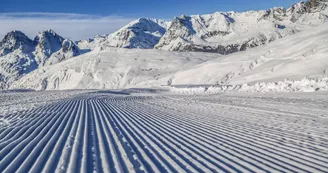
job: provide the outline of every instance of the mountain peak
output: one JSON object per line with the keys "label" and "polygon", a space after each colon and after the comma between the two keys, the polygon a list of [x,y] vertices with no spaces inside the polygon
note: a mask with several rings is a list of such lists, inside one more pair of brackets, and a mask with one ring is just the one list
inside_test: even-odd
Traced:
{"label": "mountain peak", "polygon": [[14,30],[6,34],[2,41],[0,43],[0,56],[3,56],[17,49],[22,49],[22,51],[28,51],[26,50],[33,46],[33,41],[29,38],[22,32],[17,30]]}
{"label": "mountain peak", "polygon": [[36,37],[37,38],[48,37],[46,38],[54,37],[63,38],[61,36],[57,34],[54,30],[50,29],[42,31],[40,31]]}
{"label": "mountain peak", "polygon": [[[66,40],[51,29],[45,31],[39,32],[39,34],[35,37],[34,41],[37,46],[36,47],[34,52],[33,52],[36,58],[36,61],[41,65],[45,65],[46,63],[49,59],[54,53],[59,54],[55,56],[59,57],[61,58],[56,58],[60,60],[58,61],[56,59],[56,63],[64,59],[67,58],[78,55],[79,50],[73,41],[69,40]],[[62,55],[65,54],[65,56]]]}
{"label": "mountain peak", "polygon": [[325,10],[328,6],[328,0],[309,0],[307,1],[303,1],[296,3],[290,7],[287,11],[293,12],[301,14],[308,13],[312,13],[319,12]]}
{"label": "mountain peak", "polygon": [[175,17],[170,26],[157,45],[155,45],[155,48],[173,51],[191,51],[214,52],[222,54],[227,54],[232,53],[261,45],[266,44],[280,38],[299,32],[296,26],[303,28],[320,25],[328,20],[328,11],[326,10],[328,5],[328,0],[310,0],[305,2],[300,2],[287,9],[280,7],[276,7],[266,10],[250,11],[238,13],[239,12],[218,12],[211,14],[185,16]]}
{"label": "mountain peak", "polygon": [[133,21],[128,24],[115,33],[111,34],[106,38],[105,43],[108,46],[114,47],[129,48],[135,48],[150,49],[154,47],[158,42],[159,40],[166,31],[166,27],[168,24],[166,21],[162,20],[146,18],[140,18],[138,19]]}
{"label": "mountain peak", "polygon": [[27,37],[24,33],[18,30],[14,30],[10,32],[8,32],[5,36],[5,37],[14,36],[22,36],[25,37],[23,36]]}
{"label": "mountain peak", "polygon": [[49,56],[54,52],[58,51],[61,47],[64,40],[64,38],[60,36],[55,32],[52,30],[50,29],[45,31],[39,32],[39,34],[35,37],[34,41],[37,45],[37,50],[44,54],[45,56]]}
{"label": "mountain peak", "polygon": [[1,42],[0,44],[10,40],[22,41],[25,40],[30,40],[23,32],[16,30],[14,30],[6,34],[4,38]]}

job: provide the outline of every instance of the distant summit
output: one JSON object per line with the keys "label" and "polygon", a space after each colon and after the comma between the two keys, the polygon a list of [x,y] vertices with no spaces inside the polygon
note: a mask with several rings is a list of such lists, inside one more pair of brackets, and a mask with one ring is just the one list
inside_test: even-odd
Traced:
{"label": "distant summit", "polygon": [[40,31],[33,41],[20,31],[15,30],[15,31],[8,32],[0,43],[0,88],[6,88],[14,81],[24,75],[42,66],[57,63],[63,60],[80,54],[80,49],[76,46],[74,42],[70,40],[66,40],[62,37],[57,34],[52,30],[49,30],[41,32]]}
{"label": "distant summit", "polygon": [[309,27],[320,25],[328,20],[327,0],[310,0],[305,2],[303,1],[295,4],[288,9],[281,7],[276,7],[266,10],[250,11],[238,13],[239,12],[217,12],[212,14],[187,16],[183,15],[176,17],[170,22],[156,19],[142,18],[136,20],[114,33],[92,39],[80,41],[77,43],[81,49],[92,49],[105,46],[121,48],[158,49],[173,51],[181,51],[206,52],[217,53],[225,55],[244,50],[269,43],[281,38],[297,33]]}
{"label": "distant summit", "polygon": [[20,49],[24,52],[26,52],[31,51],[31,47],[33,47],[33,41],[27,37],[24,33],[20,31],[14,30],[5,35],[4,39],[0,42],[0,56],[4,56],[18,49]]}
{"label": "distant summit", "polygon": [[93,49],[91,48],[102,46],[106,46],[124,48],[152,49],[159,41],[164,34],[169,23],[163,20],[146,18],[140,18],[134,21],[133,21],[116,32],[115,32],[104,37],[98,36],[91,40],[84,40],[77,43],[83,48],[88,48]]}
{"label": "distant summit", "polygon": [[187,51],[210,52],[222,54],[228,54],[249,49],[250,48],[269,43],[278,39],[298,32],[306,28],[318,25],[327,21],[328,19],[327,0],[309,0],[311,1],[297,3],[287,9],[281,7],[277,7],[266,10],[250,11],[240,13],[234,12],[219,12],[212,14],[187,16],[183,15],[175,18],[155,48],[160,49],[174,51]]}

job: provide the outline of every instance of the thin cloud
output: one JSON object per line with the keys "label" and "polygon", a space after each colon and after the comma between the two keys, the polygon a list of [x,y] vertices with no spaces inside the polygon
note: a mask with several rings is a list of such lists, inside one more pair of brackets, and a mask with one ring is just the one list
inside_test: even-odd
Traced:
{"label": "thin cloud", "polygon": [[31,38],[35,37],[38,32],[41,31],[51,29],[58,33],[60,35],[66,38],[69,38],[73,40],[79,40],[83,39],[92,38],[97,35],[101,35],[108,34],[114,32],[125,25],[135,19],[131,18],[128,18],[120,16],[101,16],[80,14],[70,13],[50,13],[32,12],[27,13],[0,13],[0,38],[3,38],[5,34],[13,30],[19,30],[23,32]]}

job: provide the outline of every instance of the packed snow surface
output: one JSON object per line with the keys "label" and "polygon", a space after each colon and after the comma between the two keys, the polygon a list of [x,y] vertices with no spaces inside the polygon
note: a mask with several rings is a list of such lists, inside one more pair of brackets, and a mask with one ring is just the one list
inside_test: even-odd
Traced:
{"label": "packed snow surface", "polygon": [[[13,113],[5,113],[0,116],[0,172],[141,172],[318,172],[328,172],[328,93],[318,93],[258,94],[241,93],[213,95],[197,95],[193,96],[183,95],[175,95],[171,93],[152,94],[145,90],[109,91],[102,90],[79,93],[79,91],[29,92],[21,94],[30,97],[31,104],[41,102],[52,95],[61,94],[67,96],[51,103]],[[12,99],[21,99],[16,92],[0,94],[2,98],[5,96],[9,99],[2,99],[0,107],[13,103]]]}

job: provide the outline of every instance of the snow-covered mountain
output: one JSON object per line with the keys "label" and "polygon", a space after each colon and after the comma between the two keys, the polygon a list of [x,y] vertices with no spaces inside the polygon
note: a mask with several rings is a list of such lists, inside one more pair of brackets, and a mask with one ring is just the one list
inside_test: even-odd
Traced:
{"label": "snow-covered mountain", "polygon": [[[99,35],[94,38],[75,42],[63,38],[51,30],[40,32],[33,41],[19,31],[13,31],[7,34],[0,44],[0,88],[8,88],[14,81],[18,80],[13,87],[22,87],[50,89],[97,88],[113,88],[148,85],[185,84],[188,81],[193,84],[193,78],[188,78],[188,73],[184,73],[179,67],[191,68],[198,63],[200,58],[205,61],[217,57],[246,50],[270,43],[279,39],[291,37],[291,40],[297,40],[291,36],[304,31],[304,35],[298,35],[312,41],[310,45],[302,40],[287,42],[292,45],[297,43],[300,47],[299,42],[309,47],[316,45],[323,50],[322,46],[315,43],[305,35],[313,32],[322,26],[327,26],[328,16],[328,0],[309,0],[305,2],[296,3],[288,9],[282,8],[272,8],[268,10],[250,11],[240,13],[236,12],[217,12],[213,14],[185,16],[176,17],[173,21],[169,22],[162,20],[143,18],[134,21],[116,32],[106,35]],[[246,71],[243,65],[239,71],[233,71],[235,64],[241,63],[233,61],[240,59],[234,55],[223,58],[231,57],[228,61],[234,62],[232,69],[218,68],[224,71],[218,71],[213,67],[211,72],[198,73],[199,69],[195,68],[197,75],[201,80],[195,83],[230,83],[231,79]],[[254,69],[263,59],[261,54],[255,57],[250,53],[251,63],[249,69]],[[216,53],[212,55],[184,53],[180,52],[201,52]],[[183,65],[184,61],[179,61],[176,65],[174,59],[189,59],[187,65]],[[165,69],[157,66],[170,60]],[[268,66],[274,70],[281,66],[274,63],[276,67]],[[325,41],[319,39],[320,44],[327,45]],[[156,60],[154,67],[146,68]],[[116,64],[121,64],[124,68],[116,68]],[[287,51],[300,54],[292,49],[288,49]],[[286,44],[285,42],[278,42],[273,45]],[[278,58],[279,54],[275,54],[271,59]],[[289,77],[289,74],[282,73],[281,76]],[[139,71],[142,76],[148,76],[144,78],[138,77]],[[105,63],[100,65],[94,59]],[[75,56],[79,56],[70,61],[67,60]],[[131,68],[134,75],[125,75],[130,73]],[[140,50],[141,49],[160,49],[158,50]],[[312,54],[317,55],[317,49],[312,48],[316,51]],[[308,75],[307,70],[301,75]],[[318,59],[310,58],[316,63]],[[237,54],[242,58],[245,54]],[[286,49],[278,46],[282,51]],[[120,50],[115,48],[129,48]],[[136,47],[138,50],[129,50]],[[176,52],[167,53],[167,50]],[[326,33],[322,32],[324,38]],[[212,58],[201,58],[203,56]],[[70,76],[75,76],[73,80]],[[143,65],[139,65],[142,61]],[[66,63],[70,63],[67,67]],[[176,76],[184,76],[180,78]]]}
{"label": "snow-covered mountain", "polygon": [[78,42],[79,47],[83,49],[92,49],[96,47],[105,46],[115,47],[120,48],[133,48],[148,49],[152,49],[159,41],[161,37],[165,34],[167,27],[170,23],[163,20],[146,18],[140,18],[134,21],[133,21],[127,25],[116,32],[113,33],[106,36],[97,36],[93,39],[83,40]]}
{"label": "snow-covered mountain", "polygon": [[190,51],[213,52],[223,54],[228,54],[244,50],[261,45],[263,45],[283,37],[293,34],[312,26],[316,26],[325,22],[328,21],[328,0],[308,0],[310,1],[298,3],[287,9],[283,8],[273,8],[268,10],[250,11],[240,13],[234,12],[219,12],[212,14],[187,16],[183,15],[175,18],[160,41],[155,47],[159,49],[174,51]]}
{"label": "snow-covered mountain", "polygon": [[93,39],[84,40],[77,42],[80,49],[92,49],[107,46],[121,48],[159,49],[173,51],[185,51],[208,52],[224,54],[228,54],[241,51],[271,42],[283,37],[294,34],[310,27],[316,26],[328,21],[328,0],[309,0],[309,1],[297,3],[286,9],[281,7],[277,7],[266,10],[251,11],[243,12],[217,12],[213,14],[185,16],[176,17],[170,22],[156,19],[142,18],[136,20],[114,33],[102,36],[97,36]]}
{"label": "snow-covered mountain", "polygon": [[16,80],[22,75],[26,74],[36,69],[38,65],[37,64],[32,53],[34,49],[34,44],[32,40],[28,38],[25,34],[19,31],[13,31],[8,33],[0,43],[0,89],[7,88],[9,84]]}
{"label": "snow-covered mountain", "polygon": [[57,34],[51,30],[40,32],[33,41],[23,33],[19,31],[13,31],[8,33],[0,43],[0,88],[6,88],[14,81],[18,79],[28,73],[36,69],[41,66],[54,64],[71,57],[79,55],[80,51],[73,41],[65,39]]}
{"label": "snow-covered mountain", "polygon": [[253,84],[257,82],[275,82],[282,81],[286,79],[299,80],[305,77],[316,78],[321,78],[328,77],[328,22],[317,27],[308,29],[304,31],[285,38],[280,39],[272,43],[245,51],[239,52],[233,54],[222,56],[214,60],[197,65],[186,70],[181,70],[177,72],[155,80],[145,82],[140,86],[156,86],[168,84],[173,85],[196,85],[217,84],[232,85]]}
{"label": "snow-covered mountain", "polygon": [[34,42],[36,45],[35,51],[33,53],[35,57],[38,64],[42,66],[45,65],[49,65],[60,62],[61,61],[67,58],[68,58],[79,55],[80,54],[80,50],[76,44],[72,41],[68,39],[65,39],[50,29],[50,30],[45,31],[41,32],[35,37]]}
{"label": "snow-covered mountain", "polygon": [[328,29],[328,23],[318,26],[279,40],[267,45],[236,53],[229,55],[220,55],[211,53],[193,52],[174,52],[158,50],[122,49],[109,47],[101,49],[96,49],[86,54],[72,58],[55,65],[38,69],[30,73],[14,83],[11,88],[50,89],[107,89],[133,87],[148,87],[166,85],[219,84],[238,84],[251,83],[261,81],[279,81],[287,78],[296,80],[304,78],[305,76],[314,77],[323,77],[328,76]]}
{"label": "snow-covered mountain", "polygon": [[20,50],[23,52],[31,52],[33,49],[33,41],[30,39],[23,33],[19,31],[14,30],[14,31],[8,33],[3,39],[0,43],[0,56],[4,56],[15,51],[16,50]]}

